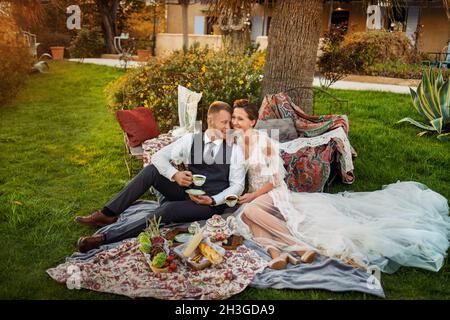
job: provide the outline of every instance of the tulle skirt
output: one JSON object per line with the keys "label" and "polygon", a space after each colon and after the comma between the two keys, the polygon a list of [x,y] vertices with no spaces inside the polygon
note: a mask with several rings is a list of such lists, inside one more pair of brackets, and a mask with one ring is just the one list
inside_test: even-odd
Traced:
{"label": "tulle skirt", "polygon": [[291,234],[301,244],[305,244],[314,248],[321,254],[346,261],[351,260],[362,266],[377,265],[383,272],[393,273],[401,266],[417,267],[437,272],[442,266],[449,246],[450,232],[449,206],[446,198],[417,182],[398,182],[385,186],[381,190],[370,192],[345,192],[336,194],[318,193],[294,193],[282,188],[275,189],[269,193],[275,205],[280,211]]}

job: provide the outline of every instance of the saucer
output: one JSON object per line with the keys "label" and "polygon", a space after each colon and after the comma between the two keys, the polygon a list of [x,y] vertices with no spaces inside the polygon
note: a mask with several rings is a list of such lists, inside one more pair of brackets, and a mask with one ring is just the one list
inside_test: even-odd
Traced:
{"label": "saucer", "polygon": [[192,237],[193,235],[189,233],[180,233],[174,237],[174,240],[179,243],[185,243],[189,241]]}
{"label": "saucer", "polygon": [[197,189],[189,189],[185,190],[185,192],[191,195],[197,196],[201,195],[205,195],[206,193],[205,191]]}

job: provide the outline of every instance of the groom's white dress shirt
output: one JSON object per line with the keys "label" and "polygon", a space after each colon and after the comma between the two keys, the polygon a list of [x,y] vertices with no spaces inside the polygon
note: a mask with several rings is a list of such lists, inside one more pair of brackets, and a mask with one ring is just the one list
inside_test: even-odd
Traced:
{"label": "groom's white dress shirt", "polygon": [[[153,155],[151,162],[157,169],[161,175],[174,182],[173,176],[179,171],[169,162],[172,161],[176,164],[183,164],[188,165],[191,159],[191,150],[194,134],[192,133],[188,133],[169,145],[163,148]],[[237,195],[241,195],[245,187],[245,178],[246,172],[245,159],[241,147],[236,144],[232,144],[232,151],[230,160],[229,183],[229,187],[218,194],[212,196],[218,206],[225,203],[225,197],[231,194]],[[211,142],[214,144],[213,149],[214,158],[223,143],[223,139],[217,139]],[[205,147],[211,140],[205,132],[204,135]]]}

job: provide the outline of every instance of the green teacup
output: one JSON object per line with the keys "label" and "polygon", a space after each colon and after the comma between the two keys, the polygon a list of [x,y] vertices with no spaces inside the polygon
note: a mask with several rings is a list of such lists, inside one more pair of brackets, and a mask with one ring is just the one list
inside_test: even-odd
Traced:
{"label": "green teacup", "polygon": [[201,186],[205,183],[206,179],[206,176],[202,175],[195,174],[194,176],[193,174],[193,182],[195,186]]}

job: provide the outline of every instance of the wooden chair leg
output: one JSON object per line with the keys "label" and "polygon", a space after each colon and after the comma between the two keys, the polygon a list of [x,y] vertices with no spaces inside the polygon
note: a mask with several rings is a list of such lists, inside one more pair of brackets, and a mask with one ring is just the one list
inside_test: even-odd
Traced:
{"label": "wooden chair leg", "polygon": [[124,159],[127,169],[128,173],[129,179],[131,179],[131,173],[132,175],[131,167],[129,161],[130,163],[130,160],[128,156],[125,156]]}
{"label": "wooden chair leg", "polygon": [[131,157],[130,166],[130,173],[131,171],[130,176],[131,179],[134,175],[133,169],[134,157]]}

